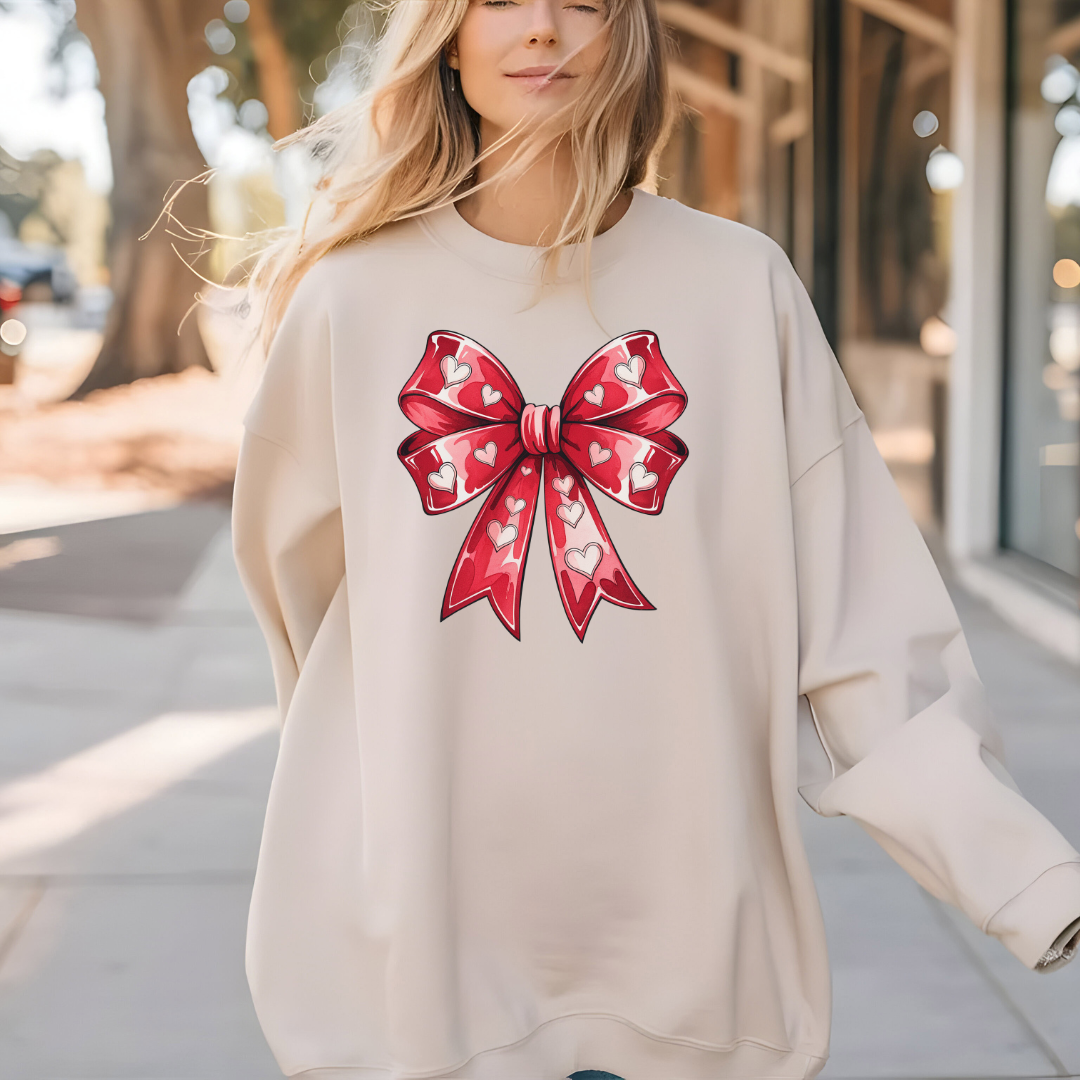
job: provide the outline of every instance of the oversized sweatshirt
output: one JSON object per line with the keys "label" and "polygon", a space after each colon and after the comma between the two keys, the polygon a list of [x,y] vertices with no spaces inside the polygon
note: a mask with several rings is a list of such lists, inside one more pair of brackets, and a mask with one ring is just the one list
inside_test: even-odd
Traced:
{"label": "oversized sweatshirt", "polygon": [[563,261],[557,282],[538,287],[539,251],[481,234],[448,205],[327,255],[303,279],[288,307],[245,421],[233,510],[235,558],[270,650],[283,725],[248,922],[247,971],[258,1018],[285,1074],[322,1080],[555,1080],[589,1068],[636,1080],[815,1076],[827,1057],[831,990],[822,921],[796,817],[800,795],[820,814],[852,816],[923,886],[1035,968],[1080,916],[1080,855],[1011,783],[959,622],[937,570],[886,469],[799,280],[778,245],[749,229],[637,190],[624,217],[595,240],[588,295],[577,247]]}

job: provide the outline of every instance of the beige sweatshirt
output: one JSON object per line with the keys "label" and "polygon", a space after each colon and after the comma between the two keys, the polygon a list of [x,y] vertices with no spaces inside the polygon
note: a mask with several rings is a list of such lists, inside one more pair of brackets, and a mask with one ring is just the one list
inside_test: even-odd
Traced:
{"label": "beige sweatshirt", "polygon": [[627,215],[595,241],[591,314],[574,252],[562,282],[537,295],[537,250],[494,240],[472,228],[449,206],[326,256],[304,279],[288,309],[245,423],[233,512],[237,565],[270,647],[283,725],[249,919],[247,971],[260,1022],[285,1074],[339,1080],[458,1077],[474,1080],[553,1080],[590,1068],[637,1080],[815,1076],[827,1057],[831,989],[822,922],[796,819],[799,792],[819,814],[855,817],[918,882],[1034,967],[1080,913],[1080,856],[1011,784],[954,608],[829,349],[805,291],[779,247],[757,232],[636,190]]}

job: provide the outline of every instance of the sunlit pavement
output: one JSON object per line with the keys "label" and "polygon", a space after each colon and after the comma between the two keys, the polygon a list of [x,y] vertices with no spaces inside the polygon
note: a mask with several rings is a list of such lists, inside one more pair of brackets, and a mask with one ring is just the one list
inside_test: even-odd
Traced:
{"label": "sunlit pavement", "polygon": [[[244,924],[276,741],[270,666],[232,565],[225,506],[192,504],[151,513],[0,537],[0,1072],[1,1080],[262,1080],[280,1075],[257,1027],[243,973]],[[822,820],[805,811],[806,832],[828,926],[834,971],[836,1018],[828,1077],[1046,1077],[1080,1075],[1080,965],[1038,977],[924,894],[848,820]],[[956,595],[975,655],[1003,725],[1013,773],[1029,797],[1080,847],[1080,673],[1014,633],[978,602]],[[4,563],[3,550],[15,539],[25,543]]]}

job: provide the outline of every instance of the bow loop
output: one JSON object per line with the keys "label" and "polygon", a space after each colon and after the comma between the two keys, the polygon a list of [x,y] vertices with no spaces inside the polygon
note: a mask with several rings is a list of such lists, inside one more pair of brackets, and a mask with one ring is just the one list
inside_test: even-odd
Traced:
{"label": "bow loop", "polygon": [[493,354],[464,335],[443,331],[430,334],[424,357],[398,396],[401,410],[419,429],[401,443],[397,452],[416,485],[427,514],[445,513],[491,488],[473,523],[451,570],[442,607],[443,618],[484,597],[509,631],[519,638],[521,584],[535,517],[543,503],[551,558],[563,607],[581,641],[600,600],[637,611],[653,609],[626,571],[599,514],[585,479],[624,505],[647,514],[660,514],[673,476],[688,457],[685,443],[664,429],[685,410],[686,395],[661,354],[656,335],[644,330],[614,339],[587,360],[572,379],[558,407],[526,405],[516,381]]}
{"label": "bow loop", "polygon": [[643,331],[618,337],[603,347],[585,362],[569,384],[561,402],[563,424],[579,422],[612,426],[640,435],[648,436],[662,430],[679,417],[687,404],[685,392],[672,373],[661,353],[656,334]]}
{"label": "bow loop", "polygon": [[430,514],[439,514],[453,509],[467,502],[502,478],[521,454],[521,443],[517,424],[504,423],[459,431],[432,439],[428,432],[416,432],[406,438],[399,447],[398,454],[417,486],[425,511]]}
{"label": "bow loop", "polygon": [[451,332],[430,333],[424,356],[399,395],[399,406],[410,421],[431,434],[443,435],[481,425],[517,421],[525,403],[516,382],[501,362],[481,346],[467,337]]}
{"label": "bow loop", "polygon": [[666,431],[658,432],[651,438],[635,435],[619,428],[579,423],[564,427],[562,442],[564,456],[599,489],[626,506],[644,513],[655,515],[661,513],[668,488],[678,469],[687,457],[687,447],[678,438]]}

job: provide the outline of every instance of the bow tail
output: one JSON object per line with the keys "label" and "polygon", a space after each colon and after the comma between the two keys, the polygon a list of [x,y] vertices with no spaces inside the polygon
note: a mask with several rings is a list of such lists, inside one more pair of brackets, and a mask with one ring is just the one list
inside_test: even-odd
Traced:
{"label": "bow tail", "polygon": [[564,609],[579,640],[583,639],[593,613],[602,599],[622,607],[639,610],[654,610],[652,606],[633,582],[621,561],[580,472],[562,454],[545,456],[544,486],[548,537],[553,567]]}
{"label": "bow tail", "polygon": [[541,477],[541,459],[525,455],[516,461],[503,480],[496,484],[481,507],[463,543],[448,580],[441,613],[443,619],[485,596],[497,616],[515,638],[520,638],[520,610],[521,588],[533,525],[538,506]]}

